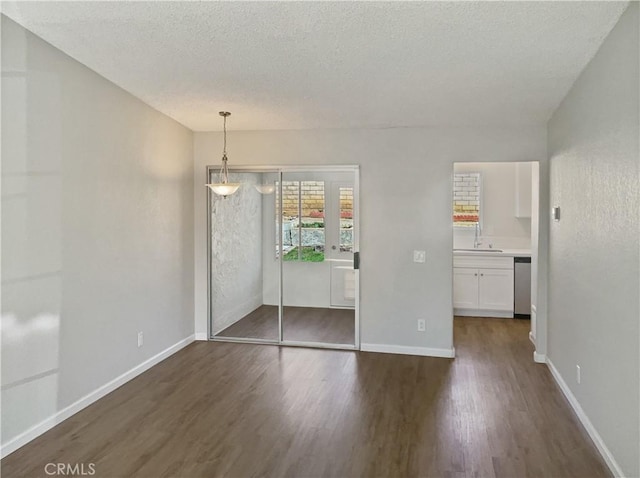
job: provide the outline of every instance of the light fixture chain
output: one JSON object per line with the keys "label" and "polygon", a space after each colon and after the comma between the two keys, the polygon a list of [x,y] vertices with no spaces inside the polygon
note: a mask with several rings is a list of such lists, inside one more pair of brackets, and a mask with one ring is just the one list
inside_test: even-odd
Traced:
{"label": "light fixture chain", "polygon": [[219,172],[219,183],[206,184],[212,192],[224,198],[235,193],[240,186],[240,183],[230,183],[229,178],[228,161],[226,148],[227,144],[226,118],[232,113],[225,111],[220,111],[219,115],[223,117],[223,148],[222,163]]}
{"label": "light fixture chain", "polygon": [[228,173],[227,158],[226,154],[223,154],[222,161],[222,167],[220,171],[220,182],[224,184],[228,183]]}
{"label": "light fixture chain", "polygon": [[226,115],[224,116],[223,117],[223,155],[226,159],[226,119],[227,119]]}
{"label": "light fixture chain", "polygon": [[229,181],[228,177],[227,154],[226,149],[227,139],[226,124],[227,116],[226,113],[223,117],[223,151],[222,164],[222,168],[220,172],[220,182],[226,185]]}

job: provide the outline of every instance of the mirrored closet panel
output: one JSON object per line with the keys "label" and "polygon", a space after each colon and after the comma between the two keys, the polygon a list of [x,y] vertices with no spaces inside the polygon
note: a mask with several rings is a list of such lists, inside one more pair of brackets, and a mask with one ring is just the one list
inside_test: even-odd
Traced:
{"label": "mirrored closet panel", "polygon": [[[229,182],[239,184],[238,190],[225,198],[209,191],[209,295],[210,339],[352,349],[358,346],[357,303],[359,272],[354,266],[354,254],[357,250],[357,167],[329,170],[250,169],[241,167],[230,171]],[[210,181],[215,182],[218,169],[210,169]]]}
{"label": "mirrored closet panel", "polygon": [[310,171],[306,172],[284,172],[282,179],[282,210],[281,214],[283,259],[282,263],[283,333],[283,343],[310,344],[355,345],[355,275],[353,259],[353,241],[354,227],[353,206],[354,174],[346,172],[330,172]]}
{"label": "mirrored closet panel", "polygon": [[[239,183],[240,187],[234,194],[224,197],[209,192],[210,248],[210,299],[211,334],[213,338],[238,339],[249,339],[279,343],[279,294],[278,271],[264,268],[277,259],[277,251],[274,237],[266,238],[265,231],[270,230],[275,235],[274,217],[275,213],[274,206],[279,175],[277,171],[272,172],[232,171],[229,176],[230,182]],[[215,181],[218,171],[210,171],[211,181]]]}

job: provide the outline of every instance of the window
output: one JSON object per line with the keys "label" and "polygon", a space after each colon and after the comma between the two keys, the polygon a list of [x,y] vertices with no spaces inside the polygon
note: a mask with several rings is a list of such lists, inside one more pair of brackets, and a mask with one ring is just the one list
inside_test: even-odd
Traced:
{"label": "window", "polygon": [[339,187],[339,194],[340,216],[340,252],[353,252],[353,187]]}
{"label": "window", "polygon": [[[282,181],[282,240],[284,257],[284,261],[324,262],[325,238],[325,190],[323,181]],[[278,216],[280,200],[278,191],[275,198],[276,202],[276,213]]]}
{"label": "window", "polygon": [[481,180],[480,173],[454,173],[453,194],[453,222],[455,226],[474,226],[479,223],[480,215],[480,190]]}

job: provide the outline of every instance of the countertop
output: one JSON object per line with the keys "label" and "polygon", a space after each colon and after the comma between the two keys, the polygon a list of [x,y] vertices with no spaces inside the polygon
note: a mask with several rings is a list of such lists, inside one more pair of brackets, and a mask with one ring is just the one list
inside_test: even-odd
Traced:
{"label": "countertop", "polygon": [[485,249],[480,249],[472,251],[467,251],[457,250],[453,249],[454,256],[475,256],[498,257],[531,257],[531,250],[527,249],[502,249],[501,248],[502,252],[488,251]]}

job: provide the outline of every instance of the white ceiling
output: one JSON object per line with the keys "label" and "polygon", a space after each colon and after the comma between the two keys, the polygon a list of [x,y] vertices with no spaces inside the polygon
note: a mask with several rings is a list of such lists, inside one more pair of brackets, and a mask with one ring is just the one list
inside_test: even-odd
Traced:
{"label": "white ceiling", "polygon": [[230,110],[229,129],[284,129],[456,125],[544,124],[627,6],[627,2],[337,2],[86,2],[3,2],[2,12],[55,46],[159,110],[196,131],[221,129],[219,110]]}

